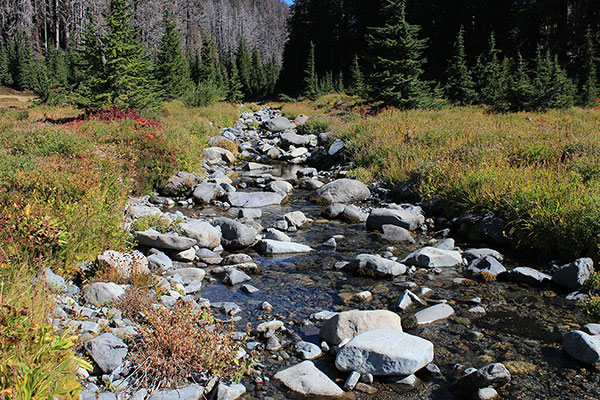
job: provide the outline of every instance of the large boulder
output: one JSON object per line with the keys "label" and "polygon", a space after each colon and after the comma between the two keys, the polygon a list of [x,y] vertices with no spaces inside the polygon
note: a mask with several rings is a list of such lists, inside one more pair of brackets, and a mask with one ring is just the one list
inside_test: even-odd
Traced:
{"label": "large boulder", "polygon": [[227,199],[232,207],[247,208],[259,208],[271,205],[279,205],[286,197],[285,193],[279,192],[235,192],[227,194]]}
{"label": "large boulder", "polygon": [[228,150],[218,147],[210,147],[203,151],[202,155],[205,161],[209,164],[217,164],[223,161],[229,164],[233,163],[235,160],[235,156]]}
{"label": "large boulder", "polygon": [[220,184],[214,183],[202,183],[193,188],[193,197],[196,203],[203,205],[209,204],[218,197],[223,196],[226,192]]}
{"label": "large boulder", "polygon": [[310,140],[308,136],[301,135],[291,132],[286,132],[281,134],[281,143],[282,147],[287,148],[291,145],[298,147],[305,146],[309,144]]}
{"label": "large boulder", "polygon": [[368,374],[377,375],[398,375],[403,376],[413,374],[433,361],[434,353],[434,346],[430,341],[394,329],[376,329],[357,335],[338,352],[335,363],[337,368],[342,371],[356,371],[364,375]]}
{"label": "large boulder", "polygon": [[382,226],[383,235],[382,236],[383,239],[391,243],[403,243],[414,244],[415,240],[410,231],[404,228],[399,226],[386,224]]}
{"label": "large boulder", "polygon": [[311,197],[312,200],[320,204],[345,203],[359,202],[367,200],[370,196],[370,192],[367,186],[358,180],[348,179],[340,179],[329,183],[316,190]]}
{"label": "large boulder", "polygon": [[285,117],[278,117],[265,121],[263,124],[263,128],[273,133],[281,132],[289,129],[293,129],[294,125]]}
{"label": "large boulder", "polygon": [[196,240],[199,247],[213,249],[219,246],[221,241],[221,231],[207,222],[195,219],[191,219],[186,222],[177,224],[177,226],[181,233],[185,236]]}
{"label": "large boulder", "polygon": [[264,254],[268,255],[275,254],[282,254],[301,253],[305,253],[314,250],[308,246],[302,244],[296,243],[289,241],[281,241],[269,239],[262,239],[259,244],[259,251]]}
{"label": "large boulder", "polygon": [[200,178],[197,176],[191,173],[180,171],[173,174],[167,181],[167,182],[160,190],[161,193],[166,196],[170,196],[174,197],[179,196],[188,196],[191,192],[193,187],[200,182]]}
{"label": "large boulder", "polygon": [[344,395],[343,390],[321,371],[310,361],[307,360],[274,374],[274,378],[282,383],[287,387],[293,391],[306,396],[340,397]]}
{"label": "large boulder", "polygon": [[408,255],[402,262],[407,265],[412,265],[420,267],[436,268],[441,267],[450,267],[458,265],[462,263],[462,257],[458,251],[440,249],[433,247],[425,247]]}
{"label": "large boulder", "polygon": [[340,313],[325,321],[320,330],[319,334],[323,339],[332,344],[336,345],[346,338],[351,339],[360,334],[375,329],[390,329],[402,332],[401,319],[399,315],[393,312],[386,310],[368,310],[364,311],[356,310],[353,310]]}
{"label": "large boulder", "polygon": [[376,255],[364,254],[360,254],[351,263],[349,267],[355,271],[358,274],[363,276],[379,278],[392,278],[396,276],[404,274],[406,271],[406,266],[402,264]]}
{"label": "large boulder", "polygon": [[563,337],[563,347],[566,353],[572,357],[587,364],[593,365],[600,361],[600,336],[593,336],[578,330],[573,330],[566,333]]}
{"label": "large boulder", "polygon": [[125,292],[122,286],[116,284],[112,282],[98,282],[92,284],[84,290],[84,298],[88,303],[102,305],[108,303],[114,302],[120,298]]}
{"label": "large boulder", "polygon": [[212,221],[213,225],[220,228],[222,235],[222,239],[221,241],[224,248],[230,250],[239,250],[253,245],[256,241],[258,232],[254,229],[239,222],[228,218],[218,218]]}
{"label": "large boulder", "polygon": [[148,259],[143,254],[138,251],[135,251],[131,253],[122,253],[112,250],[108,250],[97,256],[97,261],[99,268],[109,270],[115,271],[119,277],[126,278],[130,278],[132,274],[146,274],[150,273]]}
{"label": "large boulder", "polygon": [[556,271],[552,277],[552,281],[562,286],[572,289],[578,289],[584,285],[591,276],[594,271],[594,264],[592,258],[580,258],[569,264],[566,264],[562,266]]}
{"label": "large boulder", "polygon": [[138,231],[134,232],[134,236],[140,245],[144,246],[170,250],[181,251],[188,250],[196,244],[197,240],[181,236],[175,233],[171,233],[163,234],[151,228],[145,231]]}
{"label": "large boulder", "polygon": [[402,209],[393,209],[388,208],[384,209],[373,209],[366,221],[368,231],[369,230],[374,230],[383,231],[383,225],[395,225],[410,230],[415,230],[423,224],[425,220],[424,216],[419,213],[412,212]]}
{"label": "large boulder", "polygon": [[128,352],[128,347],[122,340],[111,333],[104,333],[104,334],[85,343],[85,348],[90,356],[105,374],[110,374],[121,366]]}

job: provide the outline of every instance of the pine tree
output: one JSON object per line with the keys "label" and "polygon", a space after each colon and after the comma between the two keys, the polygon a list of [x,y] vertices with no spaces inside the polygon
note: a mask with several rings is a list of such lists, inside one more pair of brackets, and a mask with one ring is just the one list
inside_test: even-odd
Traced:
{"label": "pine tree", "polygon": [[271,57],[265,68],[266,80],[267,80],[266,91],[266,96],[271,96],[275,93],[275,89],[278,81],[280,70],[277,62],[274,57]]}
{"label": "pine tree", "polygon": [[163,98],[168,100],[181,96],[189,85],[190,80],[188,67],[182,51],[179,35],[173,13],[168,9],[164,12],[163,21],[164,32],[160,44],[156,59],[155,74],[157,80],[161,88]]}
{"label": "pine tree", "polygon": [[492,32],[489,42],[489,48],[485,63],[481,71],[482,75],[479,80],[480,90],[480,98],[481,102],[496,108],[503,107],[506,101],[508,86],[508,69],[506,60],[500,60],[500,51],[496,47],[494,34]]}
{"label": "pine tree", "polygon": [[551,98],[550,108],[556,108],[565,109],[570,108],[574,105],[576,94],[576,88],[566,71],[559,63],[558,56],[555,55],[553,60],[552,67],[553,94]]}
{"label": "pine tree", "polygon": [[245,96],[249,96],[251,93],[251,59],[248,51],[248,47],[245,38],[242,38],[239,44],[237,52],[237,66],[240,80],[242,84],[242,89]]}
{"label": "pine tree", "polygon": [[48,51],[46,57],[46,64],[47,68],[45,72],[48,78],[49,84],[52,88],[65,87],[67,84],[69,71],[67,65],[66,57],[64,52],[51,46]]}
{"label": "pine tree", "polygon": [[17,90],[24,90],[33,89],[35,84],[36,64],[32,54],[31,45],[28,36],[19,32],[16,36],[14,41],[15,45],[15,53],[13,81]]}
{"label": "pine tree", "polygon": [[242,100],[243,96],[242,90],[243,86],[240,80],[237,63],[234,59],[231,66],[231,72],[230,72],[228,89],[226,98],[228,102],[234,103],[238,103]]}
{"label": "pine tree", "polygon": [[572,106],[574,102],[575,92],[575,87],[565,71],[560,65],[556,56],[552,57],[548,50],[543,56],[539,47],[535,63],[535,72],[534,87],[535,91],[534,108],[543,110],[551,108],[568,108]]}
{"label": "pine tree", "polygon": [[307,98],[313,100],[317,98],[319,94],[319,84],[317,75],[316,71],[315,60],[315,46],[313,42],[311,42],[305,70],[304,69],[303,91],[302,95]]}
{"label": "pine tree", "polygon": [[103,50],[100,44],[100,39],[94,16],[90,13],[90,19],[86,29],[82,35],[82,42],[73,58],[74,70],[79,70],[81,74],[81,79],[76,90],[79,97],[78,101],[80,105],[87,109],[96,109],[101,108],[109,102],[106,71],[103,59]]}
{"label": "pine tree", "polygon": [[49,78],[48,68],[42,64],[38,66],[35,74],[34,79],[33,87],[32,88],[34,93],[37,97],[37,103],[46,104],[50,98],[51,92],[52,79]]}
{"label": "pine tree", "polygon": [[4,44],[0,44],[0,84],[7,86],[13,85],[12,76],[10,72],[10,67],[9,52]]}
{"label": "pine tree", "polygon": [[429,107],[435,103],[428,83],[421,80],[424,65],[426,61],[422,54],[426,47],[426,39],[419,39],[418,35],[420,30],[419,26],[410,24],[406,21],[405,0],[387,0],[384,9],[386,19],[385,26],[370,28],[370,33],[367,37],[367,42],[372,53],[369,94],[371,98],[385,105],[391,105],[403,108],[410,108]]}
{"label": "pine tree", "polygon": [[445,87],[445,91],[448,99],[455,103],[462,104],[471,104],[475,99],[476,95],[474,82],[466,62],[466,56],[464,44],[464,28],[461,26],[454,45],[455,51],[448,68],[449,74],[448,82]]}
{"label": "pine tree", "polygon": [[344,82],[343,72],[340,70],[336,79],[335,84],[335,91],[338,93],[344,93],[345,89]]}
{"label": "pine tree", "polygon": [[594,42],[593,42],[591,29],[588,27],[585,37],[585,43],[583,49],[583,64],[580,72],[578,94],[578,104],[584,107],[593,106],[597,106],[597,96],[599,88],[598,86],[596,64],[597,61],[594,49]]}
{"label": "pine tree", "polygon": [[333,75],[331,71],[327,71],[324,76],[321,80],[319,87],[319,93],[322,94],[328,94],[333,92],[334,88]]}
{"label": "pine tree", "polygon": [[351,95],[361,96],[365,96],[365,85],[363,75],[359,63],[358,55],[355,55],[352,66],[351,73],[351,83],[349,91]]}
{"label": "pine tree", "polygon": [[251,96],[257,98],[263,97],[265,94],[267,83],[267,78],[263,67],[258,49],[254,48],[253,50],[251,64]]}
{"label": "pine tree", "polygon": [[108,106],[112,106],[123,109],[132,108],[149,108],[157,106],[159,98],[156,94],[156,88],[152,79],[152,67],[147,57],[146,50],[139,40],[131,22],[132,14],[128,0],[111,0],[109,13],[107,17],[105,27],[108,33],[103,37],[104,51],[106,58],[105,68],[106,70]]}
{"label": "pine tree", "polygon": [[211,81],[209,82],[217,83],[217,62],[218,58],[216,45],[209,35],[204,35],[202,41],[202,45],[197,76],[198,82]]}
{"label": "pine tree", "polygon": [[531,110],[534,103],[535,90],[530,78],[527,65],[520,52],[517,55],[517,62],[515,70],[509,81],[508,96],[508,100],[511,110],[518,111]]}

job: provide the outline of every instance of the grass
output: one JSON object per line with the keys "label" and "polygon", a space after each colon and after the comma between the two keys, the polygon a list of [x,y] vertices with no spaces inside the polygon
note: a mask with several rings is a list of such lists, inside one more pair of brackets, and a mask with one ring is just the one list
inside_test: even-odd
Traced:
{"label": "grass", "polygon": [[[166,103],[162,114],[150,116],[129,112],[110,111],[85,117],[77,110],[69,107],[33,106],[22,109],[0,108],[0,243],[0,281],[3,287],[0,296],[0,396],[11,396],[18,399],[43,398],[77,398],[80,387],[74,379],[74,369],[79,360],[74,357],[73,346],[76,340],[67,334],[58,335],[45,323],[54,306],[41,286],[31,287],[31,280],[41,268],[48,267],[67,278],[73,274],[78,263],[93,259],[107,248],[125,252],[131,248],[130,236],[123,228],[123,212],[128,196],[148,193],[177,170],[201,173],[201,153],[211,135],[217,132],[215,124],[230,125],[238,116],[237,106],[221,103],[204,108],[186,108],[179,102]],[[145,277],[136,277],[139,287],[149,283]]]}

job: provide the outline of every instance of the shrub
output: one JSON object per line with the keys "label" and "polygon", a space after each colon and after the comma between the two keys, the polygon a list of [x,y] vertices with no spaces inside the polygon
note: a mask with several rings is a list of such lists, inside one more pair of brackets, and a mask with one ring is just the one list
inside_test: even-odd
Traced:
{"label": "shrub", "polygon": [[131,232],[140,231],[144,231],[150,228],[154,228],[156,230],[161,233],[167,233],[171,229],[172,225],[171,221],[167,218],[157,214],[158,215],[150,215],[139,218],[133,222],[130,228]]}
{"label": "shrub", "polygon": [[597,320],[600,320],[600,272],[595,272],[585,285],[589,293],[588,298],[579,302],[578,303],[579,308],[586,314]]}
{"label": "shrub", "polygon": [[330,127],[330,121],[326,117],[322,116],[317,116],[319,117],[314,117],[310,119],[305,123],[298,126],[296,131],[300,134],[305,135],[311,135],[309,134],[317,135],[320,133],[327,132]]}
{"label": "shrub", "polygon": [[184,94],[184,103],[191,107],[204,107],[209,106],[217,102],[221,96],[221,92],[217,84],[210,81],[201,82],[194,86],[194,85]]}

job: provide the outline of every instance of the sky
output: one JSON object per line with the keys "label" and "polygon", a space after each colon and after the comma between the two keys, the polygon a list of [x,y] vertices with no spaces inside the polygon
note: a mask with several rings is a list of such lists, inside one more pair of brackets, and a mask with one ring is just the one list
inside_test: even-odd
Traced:
{"label": "sky", "polygon": [[293,4],[294,0],[282,0],[289,5]]}

